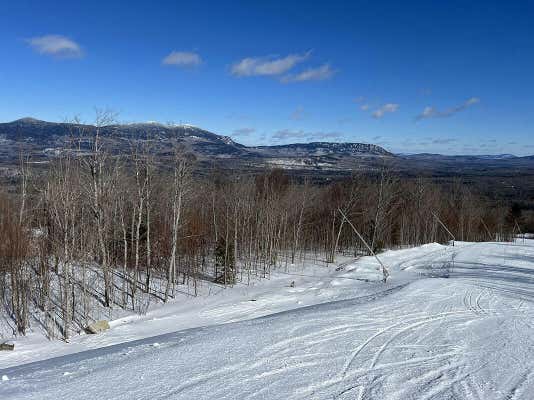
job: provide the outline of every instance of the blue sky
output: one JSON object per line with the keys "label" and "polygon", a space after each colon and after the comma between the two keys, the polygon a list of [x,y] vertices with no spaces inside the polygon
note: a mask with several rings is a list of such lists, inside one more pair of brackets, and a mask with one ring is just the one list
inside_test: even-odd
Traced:
{"label": "blue sky", "polygon": [[378,143],[395,152],[486,153],[534,154],[534,4],[524,1],[441,1],[401,2],[358,1],[180,2],[98,1],[10,2],[3,0],[0,21],[0,122],[28,116],[57,122],[76,115],[91,123],[94,107],[108,107],[117,111],[121,122],[155,121],[193,124],[248,144],[273,144],[309,141],[346,141]]}

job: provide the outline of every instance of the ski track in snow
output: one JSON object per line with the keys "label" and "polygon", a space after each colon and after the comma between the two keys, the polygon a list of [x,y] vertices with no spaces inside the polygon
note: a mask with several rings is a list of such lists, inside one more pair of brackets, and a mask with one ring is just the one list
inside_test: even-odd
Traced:
{"label": "ski track in snow", "polygon": [[[385,285],[367,281],[372,258],[364,258],[352,263],[343,263],[339,271],[308,286],[264,295],[253,302],[243,299],[200,311],[199,316],[231,323],[189,329],[27,364],[2,369],[0,356],[0,375],[10,379],[0,382],[0,399],[389,399],[532,399],[534,395],[534,240],[512,243],[459,243],[457,247],[423,246],[418,250],[387,251],[383,256],[392,273],[392,280]],[[271,300],[282,311],[266,315],[259,311],[270,308]],[[300,298],[305,306],[294,309],[283,309]],[[336,297],[335,292],[345,293],[352,289],[355,295]],[[243,321],[243,313],[260,316]]]}

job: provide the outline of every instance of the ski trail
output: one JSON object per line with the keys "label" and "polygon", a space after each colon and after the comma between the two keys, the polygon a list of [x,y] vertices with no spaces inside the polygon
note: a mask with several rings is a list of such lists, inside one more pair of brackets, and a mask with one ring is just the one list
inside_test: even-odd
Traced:
{"label": "ski trail", "polygon": [[[533,368],[534,346],[534,241],[515,256],[510,249],[506,263],[502,262],[502,244],[492,243],[471,244],[434,251],[434,245],[423,254],[414,252],[395,261],[394,253],[384,255],[393,272],[391,282],[384,287],[372,282],[355,284],[354,290],[343,299],[311,305],[240,322],[211,326],[168,334],[125,345],[0,370],[8,379],[0,383],[0,398],[8,400],[76,398],[82,400],[100,398],[123,400],[130,398],[187,400],[260,399],[406,400],[411,399],[530,400],[534,389]],[[330,278],[326,278],[309,286],[315,288],[325,288]],[[263,308],[268,311],[269,294],[262,291]],[[239,310],[240,303],[234,303],[227,311]],[[272,294],[273,302],[281,300],[279,292]],[[373,266],[371,261],[364,258],[357,262]],[[451,271],[449,263],[454,255],[455,266]],[[250,310],[248,303],[242,303],[243,310]],[[339,290],[339,286],[333,285],[327,290]],[[344,275],[353,270],[345,266]],[[223,311],[224,303],[216,306]],[[301,295],[291,291],[290,296]]]}
{"label": "ski trail", "polygon": [[400,330],[389,338],[380,348],[375,354],[372,360],[369,368],[371,369],[375,367],[381,356],[389,347],[391,343],[395,340],[400,336],[413,329],[433,322],[442,320],[448,316],[441,316],[443,317],[430,318],[426,320],[409,325]]}
{"label": "ski trail", "polygon": [[[401,333],[409,329],[438,320],[445,318],[449,316],[465,314],[465,311],[456,311],[454,312],[447,312],[431,316],[415,318],[414,319],[402,320],[385,328],[380,330],[370,337],[365,340],[361,345],[356,348],[343,368],[342,375],[345,376],[358,355],[360,354],[362,350],[370,344],[373,340],[382,335],[383,335],[391,330],[404,324],[410,324],[399,333]],[[380,355],[390,342],[389,340],[375,356],[377,361]],[[412,323],[422,318],[423,318],[423,321]],[[373,359],[371,366],[372,367],[376,361]]]}

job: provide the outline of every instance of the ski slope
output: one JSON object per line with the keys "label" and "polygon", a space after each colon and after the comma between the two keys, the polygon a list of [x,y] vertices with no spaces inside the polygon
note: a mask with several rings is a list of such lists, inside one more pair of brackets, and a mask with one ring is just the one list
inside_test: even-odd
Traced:
{"label": "ski slope", "polygon": [[[270,281],[214,300],[190,304],[192,314],[183,320],[169,318],[171,323],[157,327],[171,332],[117,344],[117,332],[131,332],[123,341],[150,333],[150,316],[131,324],[114,324],[113,329],[100,337],[102,347],[71,354],[64,348],[46,348],[36,356],[66,354],[33,363],[15,365],[28,360],[12,358],[5,369],[0,353],[0,399],[486,399],[532,399],[534,391],[534,239],[512,243],[459,243],[455,248],[434,244],[412,249],[385,252],[382,257],[391,270],[391,280],[382,285],[376,261],[368,257],[309,275],[275,277]],[[90,348],[92,344],[81,341],[73,344],[74,349]],[[295,287],[281,284],[295,280]],[[192,327],[211,322],[208,326]]]}

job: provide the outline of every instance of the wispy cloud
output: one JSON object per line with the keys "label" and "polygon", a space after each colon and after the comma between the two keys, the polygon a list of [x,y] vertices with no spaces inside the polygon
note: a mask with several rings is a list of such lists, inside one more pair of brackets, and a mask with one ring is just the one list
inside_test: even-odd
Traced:
{"label": "wispy cloud", "polygon": [[422,96],[430,96],[432,94],[432,90],[428,88],[422,88],[418,90],[419,95]]}
{"label": "wispy cloud", "polygon": [[320,140],[331,139],[335,139],[339,138],[343,136],[343,134],[339,132],[334,132],[322,131],[310,132],[302,130],[296,130],[282,129],[274,133],[271,138],[276,141],[295,140],[304,139],[308,141]]}
{"label": "wispy cloud", "polygon": [[362,111],[366,111],[369,110],[370,107],[369,104],[362,104],[360,107],[360,108]]}
{"label": "wispy cloud", "polygon": [[173,51],[169,54],[163,58],[162,63],[164,65],[169,65],[183,67],[193,67],[202,64],[202,59],[199,54],[192,52]]}
{"label": "wispy cloud", "polygon": [[26,40],[33,50],[40,54],[63,58],[79,58],[83,56],[83,52],[80,45],[70,38],[60,35],[55,35],[51,34],[42,36],[34,37]]}
{"label": "wispy cloud", "polygon": [[309,51],[302,54],[290,54],[284,57],[267,56],[263,57],[251,57],[245,58],[233,64],[231,68],[231,73],[235,76],[243,77],[256,76],[276,76],[286,73],[298,64],[306,60],[310,56],[311,52]]}
{"label": "wispy cloud", "polygon": [[379,119],[383,117],[386,113],[393,113],[399,110],[399,104],[392,103],[388,103],[383,105],[374,111],[372,114],[373,117]]}
{"label": "wispy cloud", "polygon": [[342,117],[337,120],[337,123],[340,125],[344,125],[349,123],[353,121],[354,120],[350,117]]}
{"label": "wispy cloud", "polygon": [[234,130],[233,132],[233,136],[247,136],[255,132],[256,130],[253,128],[247,127],[243,127],[245,128],[239,128]]}
{"label": "wispy cloud", "polygon": [[326,80],[332,77],[336,73],[329,64],[322,64],[324,65],[314,68],[310,68],[296,74],[288,74],[281,78],[281,82],[288,83],[294,82],[317,81]]}
{"label": "wispy cloud", "polygon": [[470,107],[480,102],[480,99],[477,97],[471,97],[463,103],[454,107],[441,111],[433,107],[428,106],[424,108],[423,112],[416,117],[416,122],[424,119],[435,118],[449,117]]}
{"label": "wispy cloud", "polygon": [[298,106],[291,114],[291,116],[290,116],[292,120],[301,120],[304,118],[305,112],[303,107],[302,106]]}
{"label": "wispy cloud", "polygon": [[454,138],[437,138],[439,139],[434,139],[432,140],[432,144],[451,144],[457,142],[458,140]]}
{"label": "wispy cloud", "polygon": [[272,139],[277,140],[298,139],[306,138],[307,137],[309,133],[302,130],[295,130],[284,129],[276,131],[272,136]]}
{"label": "wispy cloud", "polygon": [[331,131],[333,132],[328,132],[318,131],[320,132],[315,132],[310,136],[310,140],[316,140],[333,139],[337,139],[343,136],[343,134],[339,132]]}

